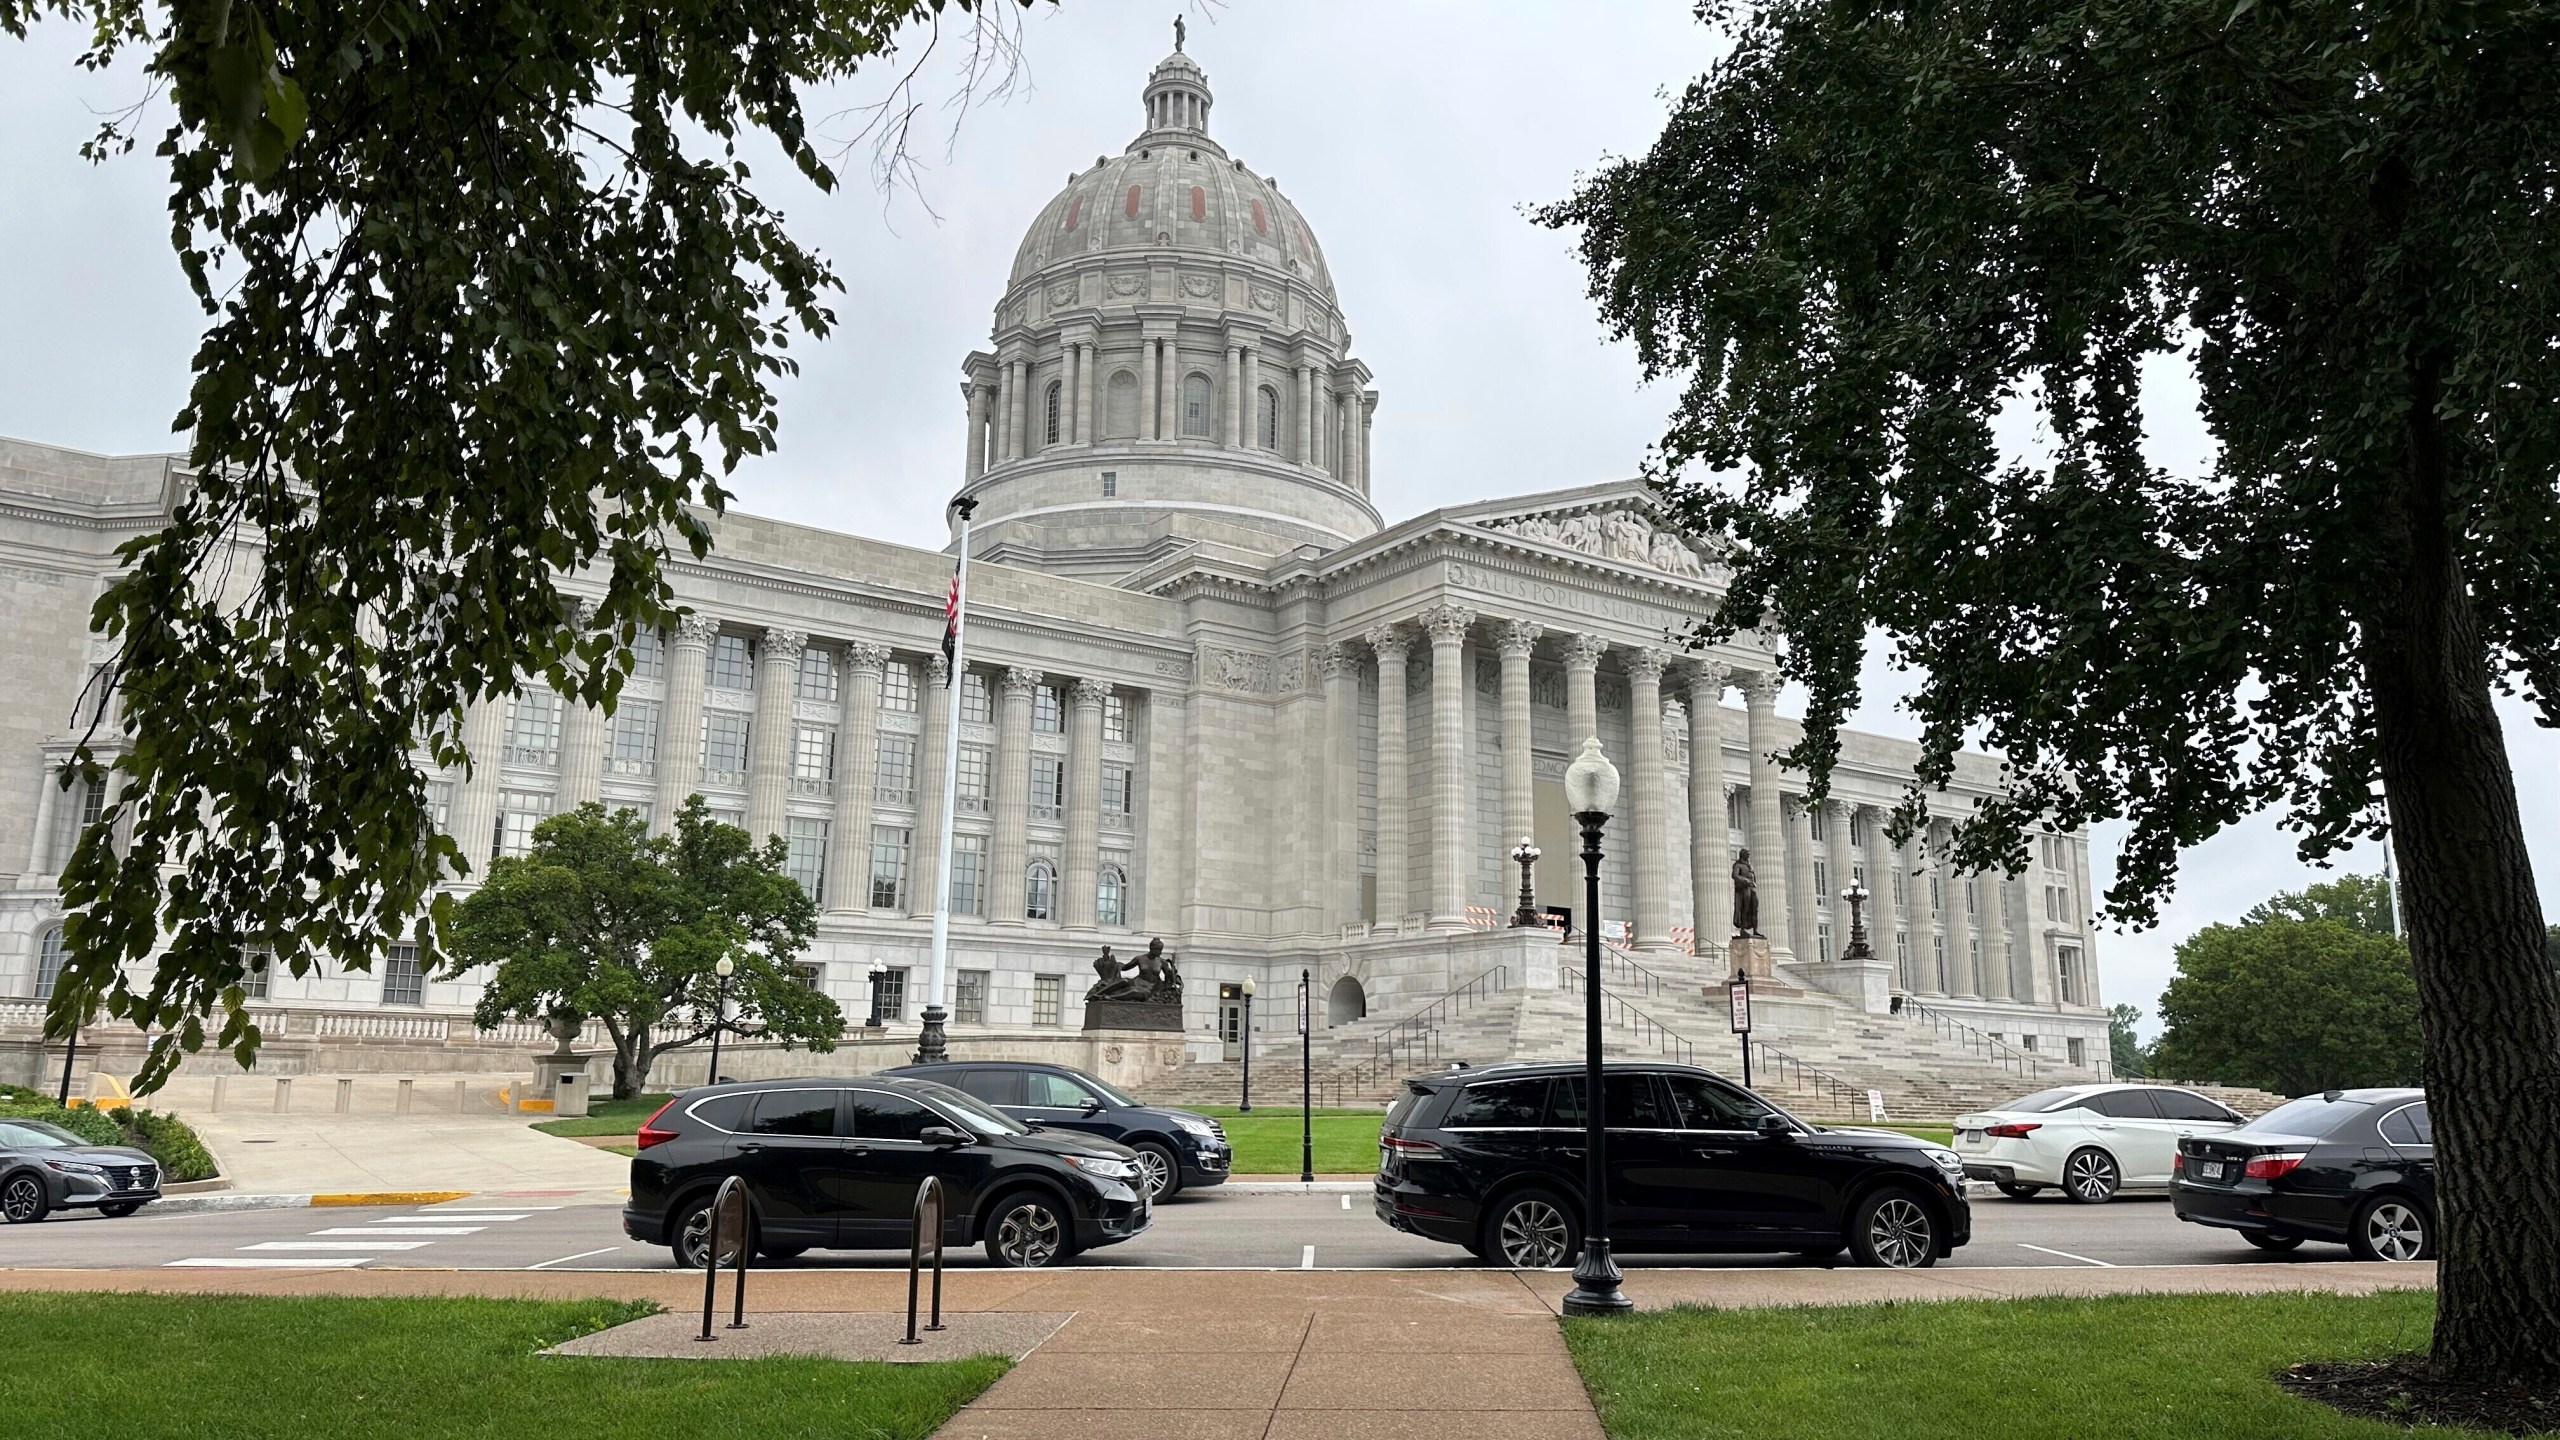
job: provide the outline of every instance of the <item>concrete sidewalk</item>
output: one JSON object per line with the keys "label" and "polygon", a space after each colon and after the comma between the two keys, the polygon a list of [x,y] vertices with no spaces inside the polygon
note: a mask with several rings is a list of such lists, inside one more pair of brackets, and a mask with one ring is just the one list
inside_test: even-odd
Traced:
{"label": "concrete sidewalk", "polygon": [[617,1201],[628,1181],[629,1159],[531,1129],[529,1121],[500,1113],[473,1115],[422,1113],[405,1116],[275,1113],[229,1111],[184,1113],[216,1156],[232,1191],[257,1194],[404,1192],[549,1192]]}

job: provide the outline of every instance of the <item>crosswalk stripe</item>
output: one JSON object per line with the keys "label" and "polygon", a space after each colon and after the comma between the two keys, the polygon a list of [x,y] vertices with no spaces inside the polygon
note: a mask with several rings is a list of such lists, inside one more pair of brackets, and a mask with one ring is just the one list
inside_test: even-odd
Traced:
{"label": "crosswalk stripe", "polygon": [[536,1212],[561,1210],[566,1207],[555,1205],[518,1205],[501,1207],[451,1207],[441,1206],[417,1212],[429,1215],[474,1215],[511,1214],[521,1211]]}
{"label": "crosswalk stripe", "polygon": [[317,1235],[403,1235],[426,1236],[462,1236],[477,1233],[484,1227],[476,1226],[454,1227],[406,1226],[358,1226],[354,1227],[334,1227],[311,1232]]}
{"label": "crosswalk stripe", "polygon": [[[367,1223],[377,1226],[426,1223],[436,1224],[445,1223],[444,1217],[430,1214],[379,1218]],[[520,1220],[529,1217],[519,1214],[475,1214],[468,1217],[468,1223],[479,1224]]]}
{"label": "crosswalk stripe", "polygon": [[405,1251],[423,1248],[434,1242],[424,1240],[369,1240],[365,1241],[268,1241],[242,1246],[243,1251],[355,1251],[366,1252]]}
{"label": "crosswalk stripe", "polygon": [[202,1257],[182,1259],[170,1262],[163,1268],[225,1268],[248,1269],[293,1268],[347,1268],[365,1263],[366,1257],[311,1257],[307,1258],[259,1257]]}

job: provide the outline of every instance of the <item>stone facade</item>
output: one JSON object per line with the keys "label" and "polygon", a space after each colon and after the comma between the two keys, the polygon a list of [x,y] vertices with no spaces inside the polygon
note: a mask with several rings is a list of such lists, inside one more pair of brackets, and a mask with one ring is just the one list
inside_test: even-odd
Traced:
{"label": "stone facade", "polygon": [[[1628,780],[1624,813],[1612,824],[1600,919],[1646,965],[1721,974],[1731,856],[1751,848],[1777,976],[1862,1014],[1903,993],[2005,1042],[2104,1063],[2085,838],[2043,835],[2024,875],[1957,876],[1931,846],[1891,847],[1878,821],[1911,781],[1914,745],[1855,733],[1821,809],[1768,757],[1798,735],[1775,711],[1775,661],[1755,636],[1697,655],[1667,640],[1721,594],[1720,561],[1659,524],[1646,487],[1621,481],[1446,508],[1384,526],[1373,502],[1369,436],[1378,403],[1303,215],[1207,136],[1207,78],[1179,52],[1149,79],[1146,131],[1042,208],[998,306],[989,349],[963,360],[960,493],[978,500],[966,672],[954,686],[937,653],[950,556],[738,513],[718,520],[711,557],[670,567],[687,621],[655,642],[612,717],[562,705],[538,687],[468,717],[476,773],[435,777],[446,824],[476,861],[522,846],[538,817],[592,798],[664,819],[692,792],[758,834],[782,834],[825,912],[811,977],[860,1018],[880,966],[902,1025],[921,1011],[936,882],[953,890],[954,1043],[1075,1034],[1095,951],[1163,935],[1189,977],[1187,1029],[1200,1059],[1230,1050],[1239,982],[1282,997],[1307,969],[1333,1023],[1391,1020],[1456,982],[1463,935],[1509,917],[1519,880],[1507,850],[1533,837],[1540,900],[1579,906],[1581,889],[1560,774],[1580,738],[1596,734]],[[100,457],[0,440],[0,638],[14,682],[0,702],[0,998],[38,993],[57,905],[53,882],[86,798],[45,783],[78,736],[80,689],[101,652],[85,621],[119,541],[158,525],[188,481],[173,457]],[[469,978],[413,984],[384,964],[373,974],[272,980],[267,1004],[463,1012],[478,988]],[[934,875],[947,705],[963,706],[953,873]],[[1843,966],[1848,920],[1838,892],[1865,883],[1880,967]],[[1959,817],[1999,783],[1996,759],[1966,755],[1936,809]]]}

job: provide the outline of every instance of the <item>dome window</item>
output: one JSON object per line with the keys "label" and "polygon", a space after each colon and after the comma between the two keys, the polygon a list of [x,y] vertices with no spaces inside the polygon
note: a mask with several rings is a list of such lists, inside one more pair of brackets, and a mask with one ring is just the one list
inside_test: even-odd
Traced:
{"label": "dome window", "polygon": [[1270,387],[1261,387],[1258,398],[1257,443],[1265,450],[1275,451],[1279,450],[1280,418],[1280,398],[1277,391]]}
{"label": "dome window", "polygon": [[[1265,209],[1259,198],[1250,201],[1253,220],[1257,233],[1268,236],[1269,231]],[[1135,213],[1133,200],[1131,214]]]}
{"label": "dome window", "polygon": [[1206,439],[1211,436],[1210,420],[1212,396],[1211,381],[1204,375],[1194,373],[1185,378],[1182,388],[1182,429],[1185,437]]}
{"label": "dome window", "polygon": [[1061,417],[1062,383],[1053,380],[1046,388],[1044,396],[1044,422],[1045,444],[1051,446],[1059,445],[1061,436]]}
{"label": "dome window", "polygon": [[1194,185],[1190,191],[1191,218],[1196,222],[1206,220],[1205,188]]}
{"label": "dome window", "polygon": [[1139,213],[1141,186],[1132,183],[1127,189],[1124,201],[1124,214],[1130,218],[1135,218]]}
{"label": "dome window", "polygon": [[1079,226],[1082,198],[1079,194],[1071,200],[1070,209],[1065,220],[1063,228],[1068,231],[1073,231]]}

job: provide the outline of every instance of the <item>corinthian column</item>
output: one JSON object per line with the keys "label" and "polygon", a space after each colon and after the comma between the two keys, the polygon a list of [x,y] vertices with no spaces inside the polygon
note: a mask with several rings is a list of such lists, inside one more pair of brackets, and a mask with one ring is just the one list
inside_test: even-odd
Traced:
{"label": "corinthian column", "polygon": [[1161,356],[1161,341],[1150,334],[1142,339],[1140,379],[1142,420],[1140,435],[1145,440],[1161,440],[1166,438],[1161,421],[1159,398],[1160,372],[1163,368]]}
{"label": "corinthian column", "polygon": [[1067,787],[1064,898],[1059,914],[1068,928],[1091,929],[1097,925],[1097,903],[1102,714],[1111,685],[1090,677],[1078,680],[1072,688]]}
{"label": "corinthian column", "polygon": [[985,387],[972,383],[964,383],[961,387],[968,419],[967,440],[964,449],[964,482],[974,482],[984,473],[986,462],[986,412]]}
{"label": "corinthian column", "polygon": [[1773,707],[1780,685],[1778,675],[1765,670],[1743,674],[1738,681],[1746,702],[1751,801],[1749,834],[1760,899],[1763,932],[1770,935],[1773,961],[1793,961],[1784,823],[1781,811],[1779,767],[1774,755],[1781,746]]}
{"label": "corinthian column", "polygon": [[994,836],[991,861],[993,872],[989,917],[994,923],[1019,926],[1026,923],[1026,835],[1030,750],[1030,730],[1033,693],[1043,680],[1041,672],[1015,666],[1003,672],[994,803]]}
{"label": "corinthian column", "polygon": [[877,721],[882,680],[889,653],[885,646],[870,642],[854,642],[845,646],[834,784],[834,809],[825,886],[832,910],[860,910],[868,908],[870,840],[877,772]]}
{"label": "corinthian column", "polygon": [[944,881],[941,873],[939,844],[944,812],[944,778],[948,763],[948,731],[954,686],[947,659],[937,652],[927,660],[925,702],[919,739],[917,811],[918,823],[910,848],[914,881],[909,898],[911,915],[930,917],[940,905]]}
{"label": "corinthian column", "polygon": [[1468,780],[1464,746],[1466,679],[1462,646],[1474,612],[1461,606],[1442,604],[1427,608],[1419,618],[1431,640],[1433,655],[1433,760],[1435,789],[1431,869],[1433,888],[1430,923],[1436,928],[1464,928],[1468,850]]}
{"label": "corinthian column", "polygon": [[1543,629],[1532,621],[1514,620],[1502,623],[1495,631],[1501,667],[1503,828],[1500,839],[1505,846],[1534,835],[1534,801],[1531,652]]}
{"label": "corinthian column", "polygon": [[1391,925],[1400,923],[1407,909],[1407,834],[1410,819],[1406,679],[1409,639],[1398,628],[1382,624],[1364,636],[1375,654],[1378,672],[1376,891],[1376,919]]}
{"label": "corinthian column", "polygon": [[[1861,806],[1854,813],[1859,817],[1864,834],[1865,885],[1871,896],[1867,909],[1872,948],[1887,962],[1894,961],[1894,936],[1899,920],[1892,896],[1893,850],[1884,832],[1886,813],[1881,807]],[[1897,966],[1894,988],[1908,990],[1909,977]]]}
{"label": "corinthian column", "polygon": [[1624,662],[1630,679],[1631,733],[1630,779],[1632,791],[1634,886],[1633,947],[1655,952],[1669,948],[1670,885],[1661,682],[1665,659],[1656,649],[1640,648],[1629,651]]}
{"label": "corinthian column", "polygon": [[797,671],[808,641],[805,632],[772,628],[765,633],[757,655],[757,707],[751,737],[748,830],[758,845],[782,831],[789,784],[794,725],[794,694]]}
{"label": "corinthian column", "polygon": [[[600,710],[564,693],[559,698],[564,710],[560,760],[560,791],[556,811],[571,811],[588,802],[600,800],[604,741],[604,717]],[[579,601],[579,628],[591,627],[596,610],[595,601]]]}
{"label": "corinthian column", "polygon": [[2002,872],[1983,872],[1981,883],[1984,905],[1979,925],[1983,940],[1983,992],[1989,1000],[2012,1001],[2018,998],[2012,967],[2012,937],[2006,909],[2009,875]]}
{"label": "corinthian column", "polygon": [[1724,949],[1731,932],[1731,893],[1727,806],[1723,768],[1724,729],[1721,699],[1730,677],[1730,666],[1706,660],[1690,667],[1688,678],[1690,860],[1693,895],[1693,919],[1698,953],[1704,957],[1710,948]]}
{"label": "corinthian column", "polygon": [[1349,646],[1336,643],[1319,647],[1316,654],[1326,705],[1323,750],[1325,810],[1324,854],[1330,860],[1324,871],[1329,902],[1325,907],[1331,924],[1339,928],[1359,920],[1357,820],[1358,810],[1358,661]]}
{"label": "corinthian column", "polygon": [[1596,635],[1574,633],[1564,641],[1564,654],[1567,683],[1567,751],[1577,754],[1582,740],[1596,737],[1596,666],[1608,650],[1606,642]]}
{"label": "corinthian column", "polygon": [[[456,801],[453,836],[469,866],[469,878],[476,882],[486,879],[493,852],[499,799],[501,752],[504,739],[508,700],[502,696],[472,703],[466,710],[461,740],[471,759]],[[67,856],[56,858],[56,869]]]}
{"label": "corinthian column", "polygon": [[718,628],[716,621],[697,613],[680,618],[667,655],[665,702],[658,742],[656,799],[653,806],[652,831],[657,834],[673,834],[676,816],[697,788],[701,761],[703,700],[708,650]]}
{"label": "corinthian column", "polygon": [[1241,448],[1240,416],[1244,417],[1242,423],[1250,424],[1249,413],[1241,408],[1242,378],[1244,372],[1243,347],[1231,341],[1226,346],[1226,377],[1221,443],[1225,448]]}
{"label": "corinthian column", "polygon": [[1789,795],[1780,801],[1785,840],[1788,907],[1786,913],[1790,944],[1797,960],[1818,959],[1815,912],[1817,898],[1813,884],[1811,842],[1812,813],[1807,800]]}
{"label": "corinthian column", "polygon": [[1947,961],[1951,994],[1958,999],[1979,999],[1981,988],[1972,950],[1973,918],[1966,900],[1971,878],[1956,867],[1952,829],[1950,824],[1938,862],[1944,890]]}

